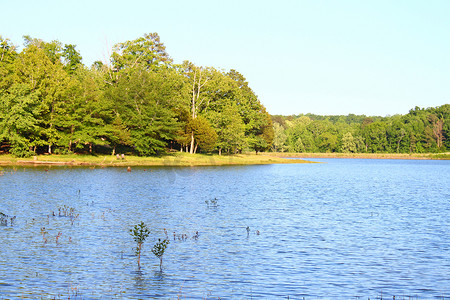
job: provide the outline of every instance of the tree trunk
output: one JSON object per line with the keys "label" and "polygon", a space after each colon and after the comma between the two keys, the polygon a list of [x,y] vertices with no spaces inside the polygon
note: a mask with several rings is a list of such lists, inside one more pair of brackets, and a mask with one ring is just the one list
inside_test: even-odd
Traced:
{"label": "tree trunk", "polygon": [[138,247],[138,266],[140,269],[140,260],[141,250],[142,244],[139,244]]}
{"label": "tree trunk", "polygon": [[444,122],[442,119],[438,119],[433,125],[433,132],[436,138],[437,147],[439,148],[442,146],[443,136],[443,126]]}
{"label": "tree trunk", "polygon": [[51,148],[52,144],[49,144],[48,147],[48,154],[52,154],[52,152]]}
{"label": "tree trunk", "polygon": [[399,140],[397,144],[397,153],[399,153],[400,144],[404,136],[402,136]]}
{"label": "tree trunk", "polygon": [[69,144],[69,152],[73,151],[71,150],[72,146],[72,139],[74,131],[74,127],[72,124],[71,128],[71,132]]}
{"label": "tree trunk", "polygon": [[219,148],[219,157],[221,154],[222,149],[220,148]]}
{"label": "tree trunk", "polygon": [[194,132],[192,132],[191,135],[191,141],[190,150],[190,154],[193,154],[194,152]]}

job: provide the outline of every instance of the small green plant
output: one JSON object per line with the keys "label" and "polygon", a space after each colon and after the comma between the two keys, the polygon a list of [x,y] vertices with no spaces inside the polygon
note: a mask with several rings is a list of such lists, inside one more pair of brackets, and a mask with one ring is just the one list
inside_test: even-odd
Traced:
{"label": "small green plant", "polygon": [[153,246],[152,253],[157,257],[160,259],[160,270],[162,273],[162,270],[163,256],[168,244],[169,244],[169,240],[167,238],[161,241],[161,239],[158,239],[158,242]]}
{"label": "small green plant", "polygon": [[131,229],[130,228],[130,233],[133,237],[134,241],[137,243],[136,252],[136,253],[138,257],[138,266],[140,269],[140,258],[143,242],[144,244],[145,239],[149,236],[150,232],[145,224],[141,220],[141,223],[136,225]]}

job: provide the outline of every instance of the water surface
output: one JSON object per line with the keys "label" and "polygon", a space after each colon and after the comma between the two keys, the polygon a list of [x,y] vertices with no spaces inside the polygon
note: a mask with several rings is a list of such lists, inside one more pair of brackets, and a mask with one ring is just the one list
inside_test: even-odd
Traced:
{"label": "water surface", "polygon": [[[125,168],[98,169],[58,167],[46,168],[3,168],[4,175],[0,177],[0,212],[17,217],[14,226],[0,226],[0,298],[51,299],[148,299],[153,298],[234,299],[269,298],[275,299],[362,298],[391,297],[450,298],[450,193],[449,189],[450,161],[434,161],[340,159],[315,159],[322,164],[165,168],[134,168],[128,173]],[[151,228],[151,235],[145,242],[139,270],[129,229],[142,220]],[[171,241],[164,256],[163,272],[159,272],[159,261],[151,252],[151,247],[158,238],[164,238],[165,228]],[[68,217],[51,216],[63,204],[75,208],[79,216],[73,223]],[[47,232],[45,244],[41,230],[44,226]],[[191,238],[198,230],[199,239]],[[217,198],[217,206],[210,203]],[[62,234],[56,243],[58,233]]]}

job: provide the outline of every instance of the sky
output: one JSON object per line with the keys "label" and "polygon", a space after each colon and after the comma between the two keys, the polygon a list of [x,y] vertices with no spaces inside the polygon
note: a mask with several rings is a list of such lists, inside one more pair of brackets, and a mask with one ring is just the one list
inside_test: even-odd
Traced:
{"label": "sky", "polygon": [[47,41],[57,40],[65,44],[75,44],[83,59],[83,63],[88,66],[98,59],[107,62],[114,44],[142,37],[146,33],[157,32],[175,63],[188,60],[199,66],[207,66],[227,71],[233,68],[245,76],[251,87],[269,113],[286,115],[310,113],[324,115],[358,114],[383,116],[408,113],[414,107],[428,108],[450,103],[450,1],[446,0],[271,0],[188,0],[146,0],[109,1],[0,0],[0,35],[11,40],[15,45],[22,46],[24,34]]}

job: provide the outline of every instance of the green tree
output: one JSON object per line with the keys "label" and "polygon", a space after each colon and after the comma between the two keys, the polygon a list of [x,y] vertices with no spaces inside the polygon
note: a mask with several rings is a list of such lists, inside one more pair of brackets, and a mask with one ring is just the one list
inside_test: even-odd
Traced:
{"label": "green tree", "polygon": [[195,144],[194,148],[193,153],[196,153],[199,146],[204,152],[209,152],[213,150],[217,140],[217,134],[211,126],[209,122],[202,116],[198,116],[197,118],[191,119],[187,126],[188,130],[194,136]]}
{"label": "green tree", "polygon": [[18,55],[16,51],[16,47],[11,43],[9,39],[4,39],[0,34],[0,93],[1,91],[5,92],[14,82],[14,62]]}
{"label": "green tree", "polygon": [[76,46],[71,44],[66,44],[64,47],[62,57],[63,55],[64,61],[64,70],[69,74],[74,74],[78,68],[82,66],[82,57],[80,53],[76,50]]}
{"label": "green tree", "polygon": [[33,138],[37,136],[39,132],[38,125],[38,120],[35,113],[38,111],[38,93],[31,90],[27,84],[16,83],[8,89],[8,93],[2,93],[0,100],[0,141],[3,140],[9,142],[11,146],[11,153],[19,157],[26,157],[32,155],[30,148],[34,143]]}
{"label": "green tree", "polygon": [[[62,68],[62,65],[57,59],[54,64],[43,48],[38,47],[31,42],[16,58],[12,67],[13,73],[14,85],[10,85],[10,90],[3,91],[14,97],[15,93],[18,98],[27,97],[28,101],[34,101],[26,106],[33,108],[29,117],[32,117],[35,128],[32,133],[27,134],[25,138],[29,140],[28,146],[33,148],[36,152],[36,147],[46,145],[48,146],[48,152],[51,153],[52,147],[60,137],[54,125],[55,115],[55,106],[64,96],[67,87],[68,79],[67,75]],[[25,95],[32,95],[30,98]]]}
{"label": "green tree", "polygon": [[282,152],[286,151],[287,147],[286,145],[287,137],[284,127],[281,124],[277,122],[273,122],[274,134],[273,146],[273,151],[276,152]]}
{"label": "green tree", "polygon": [[[190,99],[190,115],[189,120],[195,120],[202,111],[206,109],[211,101],[209,96],[213,93],[206,93],[205,89],[206,89],[205,85],[207,85],[214,73],[218,73],[212,68],[208,68],[198,67],[191,63],[185,60],[179,70],[184,76],[186,85],[190,87],[191,92]],[[191,154],[194,153],[195,147],[195,140],[194,131],[186,133],[190,135],[190,142],[189,151]]]}
{"label": "green tree", "polygon": [[46,42],[40,39],[34,38],[28,35],[24,35],[26,36],[23,36],[24,40],[24,44],[26,48],[35,47],[41,49],[51,62],[54,64],[58,62],[61,62],[61,58],[63,55],[63,48],[61,42],[55,40],[51,42]]}
{"label": "green tree", "polygon": [[245,137],[245,126],[239,113],[237,105],[232,104],[228,104],[219,111],[211,111],[208,116],[216,131],[218,139],[216,144],[219,151],[219,156],[222,152],[222,149],[228,153],[236,153],[238,149],[241,149],[245,147],[246,140]]}
{"label": "green tree", "polygon": [[139,155],[149,155],[160,154],[164,152],[168,141],[175,139],[180,126],[176,119],[176,115],[173,108],[177,101],[174,99],[180,96],[176,84],[171,79],[171,71],[168,69],[163,69],[159,71],[148,71],[138,67],[126,71],[117,83],[109,88],[106,97],[115,105],[114,110],[115,114],[120,117],[127,130],[129,131],[132,144]]}
{"label": "green tree", "polygon": [[355,153],[357,150],[355,140],[351,132],[346,132],[348,133],[345,133],[342,139],[342,147],[341,145],[342,152],[347,153]]}
{"label": "green tree", "polygon": [[386,152],[387,148],[386,129],[386,125],[380,121],[375,122],[371,123],[364,127],[363,131],[363,135],[366,145],[366,152],[377,153],[382,152]]}
{"label": "green tree", "polygon": [[113,110],[113,104],[104,98],[104,87],[98,74],[84,68],[79,67],[71,77],[70,86],[63,101],[59,101],[55,109],[56,113],[55,123],[60,133],[59,146],[66,147],[69,152],[82,150],[86,150],[93,154],[93,145],[108,145],[114,140],[115,128]]}
{"label": "green tree", "polygon": [[113,52],[111,56],[111,60],[114,70],[117,71],[128,68],[133,69],[139,66],[145,69],[151,69],[171,62],[172,61],[168,54],[164,45],[160,40],[158,33],[148,33],[141,37],[134,40],[116,44],[113,49]]}

